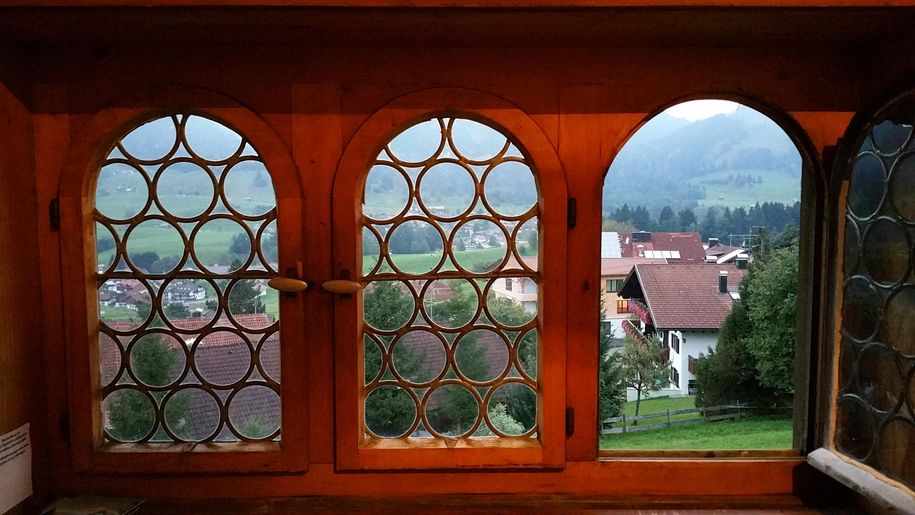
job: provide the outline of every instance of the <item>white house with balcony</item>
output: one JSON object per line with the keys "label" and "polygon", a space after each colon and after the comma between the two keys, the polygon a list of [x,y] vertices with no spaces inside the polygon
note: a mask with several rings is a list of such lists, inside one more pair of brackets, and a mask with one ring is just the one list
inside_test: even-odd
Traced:
{"label": "white house with balcony", "polygon": [[667,264],[636,264],[619,291],[620,297],[628,300],[632,318],[623,324],[628,336],[637,338],[641,336],[660,339],[660,344],[669,357],[671,369],[670,393],[690,394],[695,392],[696,381],[694,360],[701,354],[716,347],[720,328],[734,301],[739,298],[738,289],[747,271],[732,264],[671,263]]}

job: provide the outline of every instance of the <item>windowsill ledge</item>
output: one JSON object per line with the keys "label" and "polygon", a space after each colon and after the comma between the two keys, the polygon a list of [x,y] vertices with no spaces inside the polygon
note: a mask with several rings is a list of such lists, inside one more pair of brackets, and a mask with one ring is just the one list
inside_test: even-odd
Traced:
{"label": "windowsill ledge", "polygon": [[807,455],[808,463],[825,474],[835,479],[848,488],[865,497],[884,508],[901,513],[915,513],[915,498],[910,491],[879,479],[875,474],[880,474],[864,466],[856,465],[832,451],[825,448],[820,448]]}

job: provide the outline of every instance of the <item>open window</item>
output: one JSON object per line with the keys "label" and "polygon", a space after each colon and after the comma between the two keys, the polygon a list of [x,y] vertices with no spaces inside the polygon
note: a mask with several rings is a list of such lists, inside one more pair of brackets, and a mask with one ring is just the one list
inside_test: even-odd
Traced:
{"label": "open window", "polygon": [[837,221],[840,229],[833,292],[836,308],[832,350],[825,361],[824,400],[829,417],[822,448],[809,455],[811,463],[884,506],[904,512],[915,512],[915,417],[915,273],[912,268],[915,233],[915,93],[909,92],[880,109],[846,139],[849,146],[835,167],[842,172]]}
{"label": "open window", "polygon": [[[348,147],[335,184],[335,242],[340,279],[355,280],[360,291],[337,298],[337,420],[339,468],[449,468],[465,466],[540,466],[561,464],[564,366],[563,341],[554,339],[563,329],[562,287],[564,187],[550,191],[547,186],[562,180],[554,156],[541,157],[550,147],[542,144],[542,134],[515,110],[492,118],[489,110],[428,112],[401,119],[393,136],[370,122]],[[392,114],[385,109],[374,117],[382,121]],[[520,134],[505,127],[521,127]]]}

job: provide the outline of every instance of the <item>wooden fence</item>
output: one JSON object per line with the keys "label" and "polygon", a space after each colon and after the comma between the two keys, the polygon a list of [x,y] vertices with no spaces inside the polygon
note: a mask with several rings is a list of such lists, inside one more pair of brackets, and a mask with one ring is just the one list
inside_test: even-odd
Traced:
{"label": "wooden fence", "polygon": [[[601,425],[601,434],[613,434],[666,428],[676,426],[724,420],[746,418],[751,407],[739,404],[702,408],[689,408],[629,417],[625,415],[604,420]],[[678,420],[670,420],[673,417],[697,413],[698,417]],[[655,420],[660,418],[660,421],[643,425],[637,422]]]}

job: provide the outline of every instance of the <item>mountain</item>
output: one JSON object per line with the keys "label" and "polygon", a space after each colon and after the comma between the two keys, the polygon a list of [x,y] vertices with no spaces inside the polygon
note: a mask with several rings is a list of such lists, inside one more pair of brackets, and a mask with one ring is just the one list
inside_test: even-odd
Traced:
{"label": "mountain", "polygon": [[800,197],[801,157],[793,143],[780,127],[764,115],[748,107],[740,106],[735,112],[690,122],[662,113],[648,122],[627,142],[613,161],[604,183],[604,211],[608,212],[625,204],[632,206],[645,206],[655,215],[667,204],[676,210],[701,206],[747,206],[766,201],[792,203]]}

